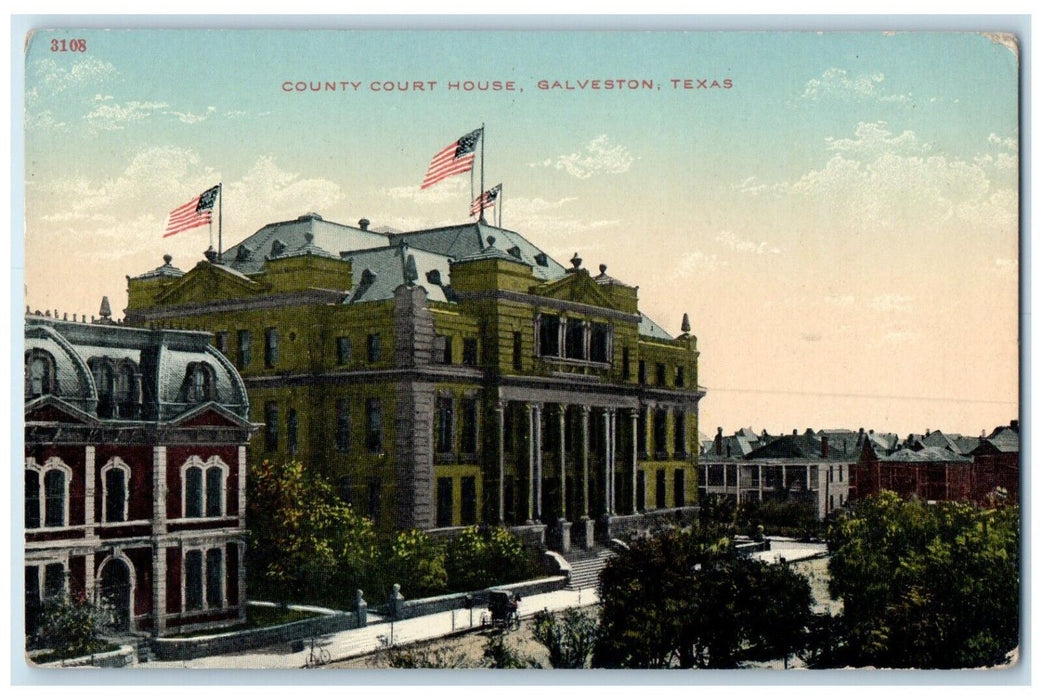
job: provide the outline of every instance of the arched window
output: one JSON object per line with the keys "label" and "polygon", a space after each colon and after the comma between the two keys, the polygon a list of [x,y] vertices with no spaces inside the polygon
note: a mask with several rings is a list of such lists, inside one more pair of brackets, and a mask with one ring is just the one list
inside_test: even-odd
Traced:
{"label": "arched window", "polygon": [[186,469],[184,481],[185,487],[185,494],[184,517],[202,517],[204,512],[203,507],[203,471],[201,467],[193,466]]}
{"label": "arched window", "polygon": [[191,363],[188,368],[185,384],[186,402],[191,403],[199,403],[215,399],[215,378],[213,369],[205,363]]}
{"label": "arched window", "polygon": [[206,550],[194,549],[185,551],[183,586],[184,590],[185,609],[189,611],[224,608],[225,604],[225,594],[224,587],[225,573],[224,552],[219,548],[211,548]]}
{"label": "arched window", "polygon": [[67,525],[67,482],[66,473],[60,469],[49,469],[44,472],[44,492],[45,496],[44,511],[44,527],[61,527]]}
{"label": "arched window", "polygon": [[71,469],[57,458],[51,457],[42,467],[31,459],[27,459],[24,475],[25,485],[25,525],[27,529],[43,527],[64,527],[68,525],[69,497],[69,484],[72,474]]}
{"label": "arched window", "polygon": [[103,522],[109,523],[124,522],[128,519],[128,507],[130,468],[119,459],[112,459],[101,471],[103,494]]}
{"label": "arched window", "polygon": [[53,358],[43,351],[35,350],[26,354],[25,369],[25,395],[27,400],[50,394],[55,393],[55,384],[54,379],[55,375]]}
{"label": "arched window", "polygon": [[298,443],[298,417],[295,409],[290,409],[288,414],[287,423],[287,447],[289,454],[294,455],[297,453]]}
{"label": "arched window", "polygon": [[230,469],[219,458],[213,457],[204,463],[199,457],[192,456],[182,467],[183,501],[183,518],[224,517],[226,509],[226,485]]}

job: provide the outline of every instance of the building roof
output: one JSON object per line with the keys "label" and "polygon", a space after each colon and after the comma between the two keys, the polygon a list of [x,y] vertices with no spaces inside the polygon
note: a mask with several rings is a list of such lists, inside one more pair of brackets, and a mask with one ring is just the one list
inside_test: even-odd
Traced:
{"label": "building roof", "polygon": [[283,257],[294,253],[320,250],[335,257],[342,251],[354,251],[389,246],[388,235],[324,220],[321,216],[315,213],[309,213],[292,220],[268,224],[236,245],[223,252],[222,263],[246,275],[260,273],[267,257]]}
{"label": "building roof", "polygon": [[644,313],[640,311],[639,334],[665,340],[673,340],[674,338],[664,329]]}
{"label": "building roof", "polygon": [[165,277],[177,278],[184,275],[183,271],[172,265],[172,256],[167,254],[163,256],[164,264],[161,266],[140,275],[134,278],[140,280],[145,279]]}
{"label": "building roof", "polygon": [[187,401],[184,394],[189,367],[199,364],[209,367],[214,384],[214,402],[242,418],[248,418],[248,401],[243,381],[229,361],[210,344],[211,334],[199,332],[143,329],[107,323],[76,323],[29,314],[25,319],[25,350],[27,359],[32,353],[44,353],[53,361],[55,383],[47,394],[91,415],[96,411],[99,395],[91,366],[93,360],[109,361],[114,370],[130,362],[134,373],[140,377],[141,405],[150,407],[141,414],[167,421],[200,405]]}
{"label": "building roof", "polygon": [[[449,257],[402,245],[355,251],[343,254],[344,258],[352,261],[353,285],[344,297],[344,303],[356,303],[391,299],[399,285],[413,282],[424,287],[431,301],[448,301],[446,290],[449,279]],[[410,257],[418,277],[412,280],[406,279]],[[434,282],[440,280],[441,284]]]}
{"label": "building roof", "polygon": [[533,273],[538,279],[547,280],[557,279],[565,274],[565,268],[517,232],[479,222],[390,234],[391,243],[406,241],[410,246],[451,257],[457,260],[482,252],[486,247],[489,235],[496,239],[496,248],[512,255],[512,259],[518,260],[532,266]]}
{"label": "building roof", "polygon": [[960,455],[945,447],[927,446],[918,451],[907,448],[901,449],[888,456],[880,457],[880,461],[891,462],[973,462],[970,458]]}

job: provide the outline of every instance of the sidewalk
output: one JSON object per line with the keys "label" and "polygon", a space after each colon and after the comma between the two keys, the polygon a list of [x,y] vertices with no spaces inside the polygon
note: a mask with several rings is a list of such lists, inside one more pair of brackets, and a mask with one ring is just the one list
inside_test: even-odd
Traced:
{"label": "sidewalk", "polygon": [[[456,632],[479,628],[484,607],[477,607],[472,610],[460,609],[394,622],[380,620],[379,616],[371,615],[369,626],[324,636],[322,640],[333,661],[341,660],[371,653],[385,643],[398,645],[440,638]],[[304,669],[309,650],[290,652],[287,644],[244,652],[199,658],[186,661],[152,661],[140,664],[138,668],[253,669]],[[523,597],[520,608],[521,617],[528,617],[543,609],[553,612],[569,608],[596,604],[598,599],[595,587],[577,591],[563,590]]]}

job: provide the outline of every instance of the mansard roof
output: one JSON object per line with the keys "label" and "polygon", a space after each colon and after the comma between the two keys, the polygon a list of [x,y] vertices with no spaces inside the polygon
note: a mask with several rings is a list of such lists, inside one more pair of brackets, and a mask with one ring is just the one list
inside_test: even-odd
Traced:
{"label": "mansard roof", "polygon": [[666,340],[673,340],[674,338],[664,329],[649,317],[641,311],[640,315],[639,330],[640,335]]}
{"label": "mansard roof", "polygon": [[[402,244],[371,249],[341,252],[341,257],[351,261],[353,285],[344,298],[344,303],[355,303],[391,299],[399,286],[411,282],[424,287],[431,301],[448,301],[446,294],[449,282],[449,257],[414,248]],[[409,258],[412,258],[417,279],[408,280]]]}
{"label": "mansard roof", "polygon": [[[44,352],[53,362],[54,380],[48,394],[87,414],[96,415],[99,393],[94,378],[94,367],[99,363],[108,363],[114,372],[128,365],[140,382],[141,416],[153,420],[169,420],[199,405],[185,401],[183,391],[190,368],[199,365],[209,368],[217,403],[224,409],[244,418],[248,417],[248,400],[242,379],[228,360],[210,344],[211,334],[199,332],[143,329],[114,324],[68,322],[31,314],[25,318],[25,358]],[[40,399],[27,397],[27,409]]]}

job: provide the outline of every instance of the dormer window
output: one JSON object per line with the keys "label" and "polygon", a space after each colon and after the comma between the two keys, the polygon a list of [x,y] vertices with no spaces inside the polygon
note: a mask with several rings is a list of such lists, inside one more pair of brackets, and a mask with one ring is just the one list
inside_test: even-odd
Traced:
{"label": "dormer window", "polygon": [[54,370],[54,362],[50,355],[41,351],[34,351],[26,354],[25,379],[25,393],[26,399],[31,399],[46,395],[55,393]]}
{"label": "dormer window", "polygon": [[186,381],[186,403],[198,403],[215,400],[215,377],[213,369],[205,363],[193,363],[188,366]]}
{"label": "dormer window", "polygon": [[138,383],[135,368],[130,362],[123,362],[116,371],[114,391],[116,412],[119,418],[137,418],[139,400]]}
{"label": "dormer window", "polygon": [[548,259],[545,253],[539,252],[534,257],[535,262],[540,266],[545,267],[548,265]]}
{"label": "dormer window", "polygon": [[111,361],[106,358],[91,358],[89,363],[93,376],[98,398],[98,402],[96,411],[98,416],[104,418],[112,418],[115,413],[114,395],[115,391],[115,377]]}

